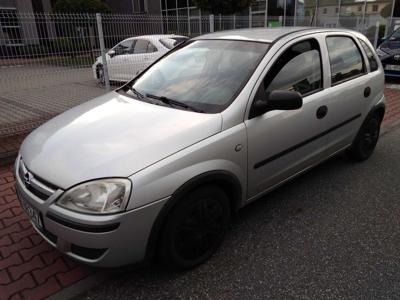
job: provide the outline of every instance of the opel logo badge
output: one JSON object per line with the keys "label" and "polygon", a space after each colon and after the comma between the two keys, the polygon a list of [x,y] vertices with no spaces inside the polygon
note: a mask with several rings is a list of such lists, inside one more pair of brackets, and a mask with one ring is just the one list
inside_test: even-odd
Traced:
{"label": "opel logo badge", "polygon": [[400,54],[396,54],[395,56],[394,54],[394,59],[398,61],[400,60]]}
{"label": "opel logo badge", "polygon": [[30,185],[31,184],[32,176],[29,172],[26,172],[24,175],[25,183],[26,185]]}

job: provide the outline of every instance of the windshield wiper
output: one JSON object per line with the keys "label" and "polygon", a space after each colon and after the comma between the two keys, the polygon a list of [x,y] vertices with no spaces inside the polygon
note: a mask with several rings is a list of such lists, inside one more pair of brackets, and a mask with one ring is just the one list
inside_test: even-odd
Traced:
{"label": "windshield wiper", "polygon": [[158,100],[168,105],[173,105],[177,106],[196,112],[204,113],[204,111],[193,106],[187,104],[180,101],[168,98],[164,96],[158,96],[150,94],[146,94],[146,97]]}
{"label": "windshield wiper", "polygon": [[134,93],[139,99],[143,99],[146,97],[134,88],[132,87],[128,87],[128,89]]}

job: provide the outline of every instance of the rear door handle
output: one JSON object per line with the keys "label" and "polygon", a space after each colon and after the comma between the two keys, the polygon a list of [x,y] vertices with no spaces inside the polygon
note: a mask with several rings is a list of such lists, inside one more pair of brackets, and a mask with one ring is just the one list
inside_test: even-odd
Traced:
{"label": "rear door handle", "polygon": [[364,90],[364,97],[366,98],[370,96],[371,92],[371,88],[370,87],[366,87]]}
{"label": "rear door handle", "polygon": [[327,115],[328,109],[328,107],[324,105],[320,107],[319,107],[316,112],[316,116],[318,119],[322,119],[323,118]]}

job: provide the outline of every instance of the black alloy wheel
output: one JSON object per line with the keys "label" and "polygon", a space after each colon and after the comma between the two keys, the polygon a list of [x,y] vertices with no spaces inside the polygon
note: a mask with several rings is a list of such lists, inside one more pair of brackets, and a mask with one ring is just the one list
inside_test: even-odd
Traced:
{"label": "black alloy wheel", "polygon": [[222,190],[215,186],[204,186],[192,192],[181,200],[169,216],[163,231],[159,248],[159,256],[162,262],[169,267],[177,269],[190,269],[200,264],[205,261],[217,250],[223,239],[230,220],[230,207],[228,198]]}

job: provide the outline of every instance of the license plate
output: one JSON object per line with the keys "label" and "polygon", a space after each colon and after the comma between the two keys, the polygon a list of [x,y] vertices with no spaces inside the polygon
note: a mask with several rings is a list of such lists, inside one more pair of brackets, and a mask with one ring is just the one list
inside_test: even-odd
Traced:
{"label": "license plate", "polygon": [[390,71],[400,71],[400,65],[386,65],[384,69]]}
{"label": "license plate", "polygon": [[40,212],[35,208],[20,195],[19,196],[21,205],[24,210],[30,218],[37,228],[38,227],[39,229],[43,229],[43,225]]}

